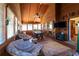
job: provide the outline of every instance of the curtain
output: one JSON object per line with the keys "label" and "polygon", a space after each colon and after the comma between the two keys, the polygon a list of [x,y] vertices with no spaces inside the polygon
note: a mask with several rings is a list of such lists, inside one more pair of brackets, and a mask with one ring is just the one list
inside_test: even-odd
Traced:
{"label": "curtain", "polygon": [[4,43],[5,39],[4,40],[3,28],[3,20],[4,12],[4,8],[3,4],[0,4],[0,44]]}

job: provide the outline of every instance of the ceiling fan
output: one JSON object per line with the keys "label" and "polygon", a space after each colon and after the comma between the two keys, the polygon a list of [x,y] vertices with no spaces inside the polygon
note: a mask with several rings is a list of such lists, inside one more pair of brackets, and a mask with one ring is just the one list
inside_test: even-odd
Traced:
{"label": "ceiling fan", "polygon": [[39,13],[36,13],[34,16],[34,22],[36,22],[40,23],[41,21],[41,15],[40,17]]}

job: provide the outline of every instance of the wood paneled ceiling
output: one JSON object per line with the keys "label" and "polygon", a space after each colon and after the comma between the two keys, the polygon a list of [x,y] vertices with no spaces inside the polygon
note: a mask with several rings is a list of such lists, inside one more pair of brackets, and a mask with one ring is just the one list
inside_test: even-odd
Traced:
{"label": "wood paneled ceiling", "polygon": [[[22,3],[24,4],[20,4],[21,9],[21,13],[22,23],[34,23],[34,17],[37,12],[40,16],[41,22],[41,23],[45,22],[47,17],[49,17],[50,15],[51,20],[54,13],[52,13],[56,11],[52,10],[53,9],[52,4],[47,4],[33,3],[24,3],[26,4]],[[50,9],[50,7],[51,7],[51,8]]]}

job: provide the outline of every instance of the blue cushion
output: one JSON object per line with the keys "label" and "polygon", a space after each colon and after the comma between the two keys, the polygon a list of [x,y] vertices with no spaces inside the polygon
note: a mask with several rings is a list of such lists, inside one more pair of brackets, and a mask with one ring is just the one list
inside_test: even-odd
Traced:
{"label": "blue cushion", "polygon": [[31,41],[30,43],[28,39],[28,41],[25,41],[21,39],[22,40],[16,40],[14,44],[14,46],[18,49],[23,50],[27,50],[28,52],[29,48],[30,48],[34,45],[33,44]]}

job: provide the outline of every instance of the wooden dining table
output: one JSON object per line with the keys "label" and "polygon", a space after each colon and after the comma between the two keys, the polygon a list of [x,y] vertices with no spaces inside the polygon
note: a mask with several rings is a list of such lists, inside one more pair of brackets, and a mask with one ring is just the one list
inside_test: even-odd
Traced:
{"label": "wooden dining table", "polygon": [[41,31],[33,31],[34,35],[34,37],[38,39],[38,41],[44,40],[43,39],[43,32]]}

